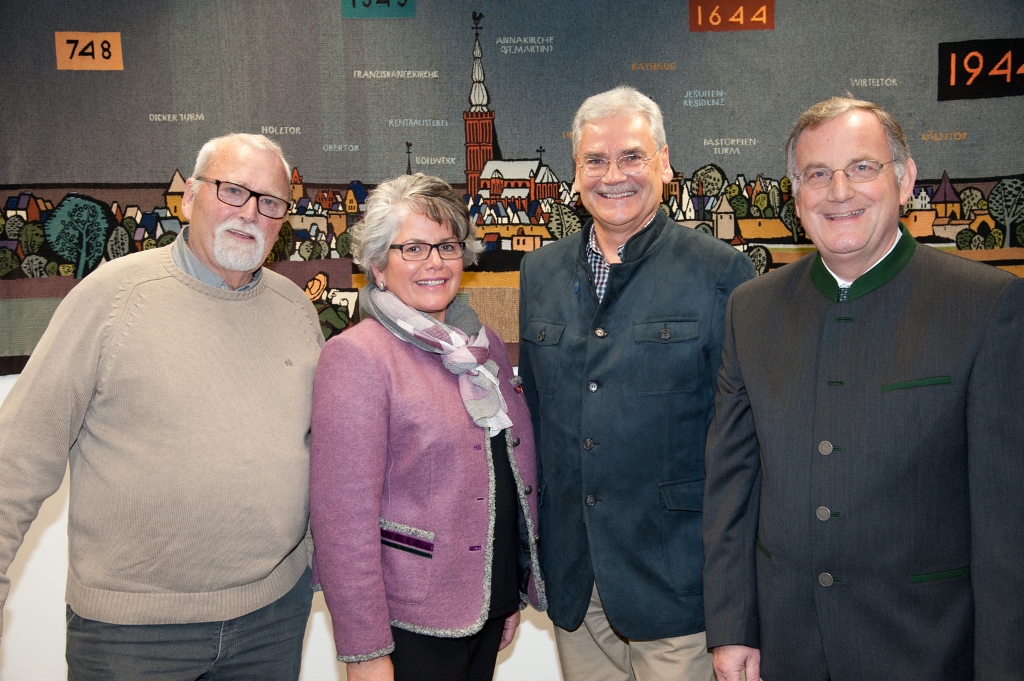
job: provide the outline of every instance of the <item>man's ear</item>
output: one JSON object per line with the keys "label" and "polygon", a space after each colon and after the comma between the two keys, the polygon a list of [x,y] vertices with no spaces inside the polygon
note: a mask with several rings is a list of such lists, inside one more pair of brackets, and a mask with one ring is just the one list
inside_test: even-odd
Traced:
{"label": "man's ear", "polygon": [[900,184],[900,191],[899,193],[901,205],[907,203],[910,199],[912,195],[916,180],[917,172],[916,164],[912,158],[908,158],[904,164],[905,171]]}
{"label": "man's ear", "polygon": [[661,175],[663,184],[668,184],[673,179],[673,174],[669,156],[669,149],[667,145],[663,149],[661,156],[662,156],[662,162]]}
{"label": "man's ear", "polygon": [[182,215],[185,219],[185,222],[191,222],[192,206],[196,189],[195,182],[196,182],[193,178],[189,178],[186,182],[182,200],[181,209]]}

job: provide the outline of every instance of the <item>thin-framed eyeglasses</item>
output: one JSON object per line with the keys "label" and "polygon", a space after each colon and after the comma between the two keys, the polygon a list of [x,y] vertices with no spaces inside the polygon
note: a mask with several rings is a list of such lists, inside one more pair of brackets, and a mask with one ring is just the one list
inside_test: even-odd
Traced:
{"label": "thin-framed eyeglasses", "polygon": [[885,166],[893,164],[895,160],[880,162],[873,160],[860,160],[840,169],[830,169],[823,167],[809,167],[799,174],[798,178],[801,185],[810,189],[824,188],[830,184],[836,172],[842,171],[850,182],[859,183],[875,180],[881,173]]}
{"label": "thin-framed eyeglasses", "polygon": [[409,261],[424,261],[428,259],[432,250],[436,249],[440,258],[444,260],[455,260],[463,257],[466,242],[456,241],[446,241],[439,243],[432,244],[420,242],[409,242],[402,244],[391,244],[388,249],[398,250],[401,254],[403,259]]}
{"label": "thin-framed eyeglasses", "polygon": [[216,185],[217,198],[224,203],[236,207],[243,207],[251,197],[255,197],[258,212],[263,216],[274,219],[279,219],[285,216],[289,207],[289,202],[272,195],[255,192],[243,186],[230,182],[200,177],[195,177],[196,180]]}
{"label": "thin-framed eyeglasses", "polygon": [[[631,175],[641,173],[649,162],[658,152],[657,151],[646,158],[638,153],[628,153],[614,160],[617,166],[622,174]],[[587,177],[603,177],[609,170],[611,163],[610,159],[599,157],[585,157],[578,165]]]}

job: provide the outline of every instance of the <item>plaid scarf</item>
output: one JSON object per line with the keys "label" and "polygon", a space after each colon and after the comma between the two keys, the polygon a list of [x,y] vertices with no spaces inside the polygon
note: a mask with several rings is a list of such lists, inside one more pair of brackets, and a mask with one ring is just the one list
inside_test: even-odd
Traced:
{"label": "plaid scarf", "polygon": [[443,364],[450,372],[458,376],[460,392],[465,408],[476,425],[495,433],[513,425],[507,413],[507,406],[499,388],[497,363],[489,357],[489,339],[476,314],[471,307],[457,298],[447,308],[444,323],[406,305],[392,293],[367,284],[360,293],[359,302],[361,311],[374,318],[398,338],[428,352],[441,355]]}

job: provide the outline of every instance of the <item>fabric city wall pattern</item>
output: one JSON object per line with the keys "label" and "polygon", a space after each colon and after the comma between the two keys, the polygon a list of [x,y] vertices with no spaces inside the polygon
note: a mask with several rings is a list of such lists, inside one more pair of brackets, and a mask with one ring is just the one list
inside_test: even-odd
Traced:
{"label": "fabric city wall pattern", "polygon": [[5,105],[0,111],[0,374],[19,372],[60,300],[77,280],[111,258],[169,244],[181,232],[184,180],[203,141],[231,131],[263,133],[279,141],[292,165],[291,210],[268,262],[308,292],[328,337],[352,324],[361,274],[352,274],[349,228],[359,219],[366,194],[376,183],[404,172],[434,173],[464,191],[485,250],[480,266],[465,275],[463,292],[507,341],[516,341],[518,265],[523,254],[578,230],[588,217],[574,192],[569,128],[574,111],[587,96],[623,83],[635,86],[662,105],[675,178],[664,190],[662,209],[684,228],[699,229],[745,252],[762,274],[812,251],[795,215],[781,147],[793,122],[812,102],[847,93],[882,104],[905,126],[920,173],[904,222],[921,242],[1024,275],[1024,18],[1011,0],[979,4],[911,0],[891,6],[766,0],[531,2],[392,0],[255,0],[251,2],[42,2],[0,9]]}

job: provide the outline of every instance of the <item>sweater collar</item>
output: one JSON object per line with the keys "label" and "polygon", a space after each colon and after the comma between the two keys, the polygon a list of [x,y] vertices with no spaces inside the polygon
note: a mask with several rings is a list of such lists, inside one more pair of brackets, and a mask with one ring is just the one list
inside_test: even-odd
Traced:
{"label": "sweater collar", "polygon": [[[899,228],[901,233],[894,249],[875,266],[852,283],[847,300],[851,301],[864,296],[882,286],[894,278],[909,262],[917,246],[917,242],[909,233],[901,222]],[[815,287],[832,302],[838,302],[839,288],[837,281],[824,265],[820,253],[816,253],[810,275]]]}

